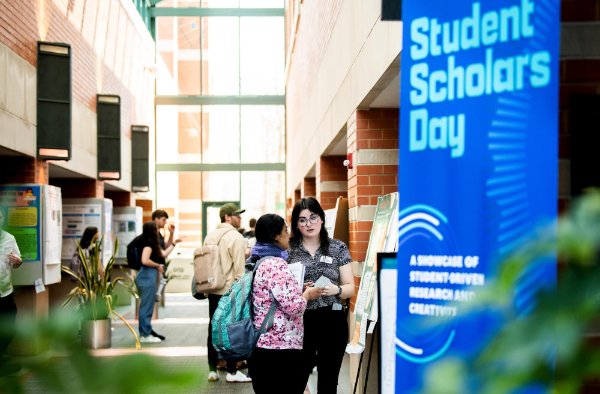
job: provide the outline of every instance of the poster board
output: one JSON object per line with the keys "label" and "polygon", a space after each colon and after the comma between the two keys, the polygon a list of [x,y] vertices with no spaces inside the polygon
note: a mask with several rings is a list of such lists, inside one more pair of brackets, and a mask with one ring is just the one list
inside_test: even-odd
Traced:
{"label": "poster board", "polygon": [[76,250],[76,246],[82,235],[86,227],[93,226],[98,228],[100,235],[103,239],[102,252],[102,256],[103,262],[107,262],[113,252],[112,215],[112,200],[101,198],[73,198],[73,199],[63,199],[63,216],[62,237],[63,239],[61,257],[65,264],[71,259]]}
{"label": "poster board", "polygon": [[388,242],[388,238],[391,232],[390,229],[394,222],[394,217],[398,217],[398,208],[399,202],[398,193],[397,192],[378,197],[378,201],[368,246],[365,262],[364,264],[355,308],[354,335],[350,342],[345,349],[348,354],[362,353],[365,347],[368,324],[368,320],[377,321],[377,253],[385,251],[387,245],[393,244]]}
{"label": "poster board", "polygon": [[335,208],[324,210],[325,214],[325,227],[330,237],[341,241],[348,245],[349,240],[348,203],[348,199],[340,196],[337,200]]}
{"label": "poster board", "polygon": [[377,254],[378,288],[379,328],[380,337],[379,338],[379,393],[384,394],[395,394],[395,345],[396,321],[397,281],[398,283],[396,261],[397,257],[395,252],[385,252]]}
{"label": "poster board", "polygon": [[15,237],[23,260],[23,265],[17,270],[13,271],[12,280],[14,285],[33,285],[36,280],[41,284],[51,284],[60,282],[60,251],[62,239],[60,237],[61,209],[61,193],[60,188],[48,185],[30,184],[0,186],[0,205],[5,211],[5,229]]}

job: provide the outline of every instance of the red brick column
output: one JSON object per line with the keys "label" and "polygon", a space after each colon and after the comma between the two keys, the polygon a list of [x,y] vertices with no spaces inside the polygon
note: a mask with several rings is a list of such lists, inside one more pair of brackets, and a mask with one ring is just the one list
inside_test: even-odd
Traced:
{"label": "red brick column", "polygon": [[[352,155],[352,168],[348,168],[349,230],[349,249],[354,261],[365,261],[378,196],[388,194],[397,191],[398,185],[398,109],[373,109],[371,110],[356,110],[347,123],[348,153]],[[356,292],[358,292],[359,279],[357,278],[357,287]]]}
{"label": "red brick column", "polygon": [[20,184],[24,183],[43,184],[49,184],[48,163],[42,160],[38,160],[34,158],[22,156],[17,157],[11,156],[5,156],[0,159],[0,165],[3,169],[0,173],[0,184],[6,184],[13,183]]}
{"label": "red brick column", "polygon": [[113,201],[113,207],[128,207],[135,206],[135,196],[132,192],[118,191],[106,191],[104,194],[105,197]]}
{"label": "red brick column", "polygon": [[347,197],[347,171],[343,163],[346,158],[345,156],[323,156],[316,164],[316,197],[324,210],[334,208],[338,197]]}
{"label": "red brick column", "polygon": [[301,196],[304,197],[308,197],[310,196],[315,197],[316,195],[316,178],[312,177],[308,178],[304,178],[303,182],[301,186]]}
{"label": "red brick column", "polygon": [[104,182],[89,178],[57,178],[52,180],[52,184],[61,188],[62,198],[104,198]]}

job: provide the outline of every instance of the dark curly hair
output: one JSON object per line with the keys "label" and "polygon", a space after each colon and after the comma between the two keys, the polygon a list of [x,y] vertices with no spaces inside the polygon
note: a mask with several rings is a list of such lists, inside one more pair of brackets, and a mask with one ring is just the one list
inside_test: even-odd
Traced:
{"label": "dark curly hair", "polygon": [[329,248],[329,237],[326,229],[325,228],[325,214],[319,202],[314,197],[306,197],[298,201],[293,208],[291,222],[292,220],[292,238],[290,242],[295,246],[299,245],[302,239],[302,235],[298,227],[298,220],[301,211],[307,209],[312,213],[317,214],[323,222],[319,233],[321,252],[327,256]]}

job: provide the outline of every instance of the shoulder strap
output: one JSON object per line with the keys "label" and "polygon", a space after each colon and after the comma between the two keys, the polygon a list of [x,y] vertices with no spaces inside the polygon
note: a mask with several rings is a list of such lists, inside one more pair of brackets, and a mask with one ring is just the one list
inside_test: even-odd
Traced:
{"label": "shoulder strap", "polygon": [[[218,246],[220,242],[226,233],[227,234],[229,232],[234,231],[234,229],[228,229],[222,233],[217,239],[216,243],[213,244],[216,246]],[[209,245],[212,244],[211,242]]]}
{"label": "shoulder strap", "polygon": [[[263,321],[259,330],[259,335],[264,333],[272,327],[277,306],[278,302],[274,297],[271,291],[269,290],[270,297],[272,302],[270,307]],[[254,315],[253,310],[253,287],[254,279],[258,266],[266,259],[273,256],[265,256],[258,260],[255,264],[253,270],[251,292],[251,298],[252,302],[250,307],[251,309],[252,319]]]}

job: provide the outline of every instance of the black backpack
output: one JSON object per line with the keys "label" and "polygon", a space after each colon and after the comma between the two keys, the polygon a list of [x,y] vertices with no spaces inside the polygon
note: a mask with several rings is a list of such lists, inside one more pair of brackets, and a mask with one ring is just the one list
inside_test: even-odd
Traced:
{"label": "black backpack", "polygon": [[142,266],[142,262],[141,260],[143,247],[142,242],[142,235],[138,235],[127,245],[127,249],[126,253],[127,263],[130,268],[134,270],[139,270]]}

